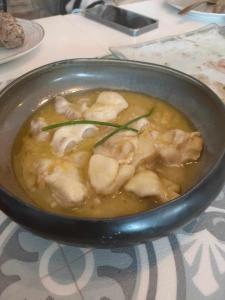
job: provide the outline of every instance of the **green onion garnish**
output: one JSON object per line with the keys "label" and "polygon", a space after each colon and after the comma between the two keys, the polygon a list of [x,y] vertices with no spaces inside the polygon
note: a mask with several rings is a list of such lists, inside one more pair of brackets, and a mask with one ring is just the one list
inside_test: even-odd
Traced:
{"label": "green onion garnish", "polygon": [[43,127],[42,130],[45,131],[52,129],[54,129],[60,127],[73,125],[84,124],[92,124],[96,125],[113,127],[118,129],[123,128],[123,130],[127,130],[131,131],[138,132],[138,130],[131,127],[126,126],[124,123],[124,125],[114,124],[116,123],[105,122],[90,120],[71,120],[69,121],[58,123],[53,124]]}
{"label": "green onion garnish", "polygon": [[154,108],[152,108],[149,112],[143,115],[137,117],[129,121],[123,125],[118,128],[114,130],[110,133],[97,142],[94,146],[95,147],[96,147],[104,143],[105,142],[111,137],[115,134],[121,131],[122,130],[127,130],[128,127],[127,126],[143,118],[146,118],[150,116],[153,112]]}

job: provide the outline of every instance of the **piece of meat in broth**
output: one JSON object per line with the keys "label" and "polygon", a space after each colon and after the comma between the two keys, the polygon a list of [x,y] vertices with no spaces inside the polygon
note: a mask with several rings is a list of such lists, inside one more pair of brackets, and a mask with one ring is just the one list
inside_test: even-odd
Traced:
{"label": "piece of meat in broth", "polygon": [[39,161],[35,162],[34,167],[35,171],[36,169],[37,179],[36,184],[39,189],[41,189],[45,187],[45,178],[48,174],[49,176],[50,169],[53,165],[53,160],[49,159],[40,159]]}
{"label": "piece of meat in broth", "polygon": [[98,129],[97,127],[91,124],[82,124],[78,125],[74,125],[62,127],[56,130],[53,136],[51,143],[51,145],[55,153],[60,157],[61,157],[67,152],[71,151],[75,145],[81,142],[84,138],[89,137],[95,134]]}
{"label": "piece of meat in broth", "polygon": [[132,192],[138,196],[141,197],[155,196],[161,200],[165,200],[165,193],[159,177],[155,172],[149,170],[145,170],[134,175],[128,182],[125,186],[124,189],[127,191]]}
{"label": "piece of meat in broth", "polygon": [[158,154],[154,144],[154,140],[149,133],[149,131],[148,130],[144,130],[138,137],[138,146],[134,156],[132,164],[136,167],[144,162],[146,165],[150,166],[157,160]]}
{"label": "piece of meat in broth", "polygon": [[113,193],[121,188],[124,184],[127,181],[133,176],[134,172],[134,167],[130,165],[125,164],[120,166],[117,160],[98,154],[94,154],[91,158],[89,162],[89,167],[88,171],[89,177],[91,184],[96,191],[98,193],[107,195]]}
{"label": "piece of meat in broth", "polygon": [[99,95],[96,101],[90,108],[85,111],[84,116],[85,119],[93,120],[98,121],[110,121],[115,119],[119,113],[126,109],[128,105],[127,101],[125,100],[123,96],[116,92],[106,91],[99,93]]}
{"label": "piece of meat in broth", "polygon": [[60,95],[59,95],[55,97],[55,101],[54,104],[55,110],[58,114],[62,114],[63,115],[68,119],[80,119],[82,115],[80,111],[74,109],[69,101],[64,97]]}
{"label": "piece of meat in broth", "polygon": [[135,170],[134,166],[127,164],[123,164],[119,166],[119,169],[117,175],[115,179],[110,186],[107,187],[103,193],[106,194],[110,194],[114,193],[120,189],[134,174]]}
{"label": "piece of meat in broth", "polygon": [[116,159],[120,164],[132,164],[136,168],[140,164],[144,162],[150,166],[157,158],[158,154],[155,148],[153,139],[150,135],[148,130],[144,130],[143,132],[138,135],[137,134],[133,135],[133,132],[122,132],[117,134],[112,137],[102,145],[96,148],[95,151],[96,154],[99,154]]}
{"label": "piece of meat in broth", "polygon": [[98,146],[95,150],[95,154],[100,154],[109,157],[114,158],[119,164],[124,163],[128,164],[132,162],[135,152],[138,146],[138,137],[136,136],[130,136],[130,132],[126,131],[127,132],[122,132],[117,134],[113,136],[107,141],[102,145]]}
{"label": "piece of meat in broth", "polygon": [[83,167],[84,169],[87,164],[89,160],[91,154],[87,151],[77,151],[74,153],[70,153],[72,154],[64,158],[70,162],[74,163],[76,167],[82,169]]}
{"label": "piece of meat in broth", "polygon": [[112,184],[116,177],[118,172],[119,166],[118,162],[115,159],[111,158],[98,154],[94,154],[91,158],[89,162],[89,167],[88,171],[89,177],[91,184],[95,189],[97,192],[101,192],[106,188]]}
{"label": "piece of meat in broth", "polygon": [[82,182],[79,175],[78,171],[72,164],[66,163],[57,163],[57,164],[50,160],[42,160],[39,165],[37,169],[39,184],[41,183],[43,188],[43,183],[48,186],[53,196],[58,204],[62,207],[68,208],[73,207],[83,201],[87,193],[86,187]]}
{"label": "piece of meat in broth", "polygon": [[173,129],[175,130],[170,130],[164,133],[158,137],[155,145],[162,159],[166,164],[171,165],[178,165],[189,162],[199,160],[203,147],[203,140],[199,132],[186,132],[182,130],[178,129]]}
{"label": "piece of meat in broth", "polygon": [[151,125],[150,124],[150,123],[148,119],[146,118],[142,118],[137,121],[133,123],[132,122],[132,127],[138,130],[143,130]]}
{"label": "piece of meat in broth", "polygon": [[79,105],[79,110],[82,114],[89,108],[90,104],[90,99],[88,98],[83,98],[85,97],[81,98],[78,100],[77,101],[78,107]]}
{"label": "piece of meat in broth", "polygon": [[160,179],[162,184],[164,188],[164,190],[166,194],[166,198],[164,199],[165,201],[170,200],[171,200],[180,196],[181,189],[180,185],[175,183],[168,179],[160,176]]}
{"label": "piece of meat in broth", "polygon": [[45,131],[42,131],[42,128],[48,125],[44,119],[45,118],[40,117],[39,118],[32,120],[30,124],[30,131],[33,137],[34,137],[39,141],[44,141],[48,140],[49,136],[49,132]]}

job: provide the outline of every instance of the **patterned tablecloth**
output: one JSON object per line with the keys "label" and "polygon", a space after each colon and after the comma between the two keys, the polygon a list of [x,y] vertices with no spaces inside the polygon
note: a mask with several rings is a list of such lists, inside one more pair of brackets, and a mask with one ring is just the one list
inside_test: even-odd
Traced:
{"label": "patterned tablecloth", "polygon": [[197,30],[177,35],[166,37],[138,44],[111,48],[111,52],[118,58],[154,63],[164,65],[176,69],[193,76],[207,85],[225,102],[225,26],[219,26],[212,23]]}
{"label": "patterned tablecloth", "polygon": [[[38,237],[20,227],[0,212],[0,300],[43,300],[70,299],[105,300],[112,299],[143,300],[147,299],[152,300],[225,300],[225,186],[219,195],[212,204],[200,217],[176,232],[164,238],[133,247],[109,250],[99,249],[87,249],[63,245]],[[0,90],[6,84],[0,82]]]}

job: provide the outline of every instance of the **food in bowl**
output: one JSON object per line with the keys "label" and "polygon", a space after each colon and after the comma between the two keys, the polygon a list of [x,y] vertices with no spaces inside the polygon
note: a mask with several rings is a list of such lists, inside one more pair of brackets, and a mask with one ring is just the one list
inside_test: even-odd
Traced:
{"label": "food in bowl", "polygon": [[0,47],[2,47],[10,49],[20,47],[24,44],[25,36],[25,34],[23,28],[17,21],[10,13],[2,12],[0,12]]}
{"label": "food in bowl", "polygon": [[103,90],[98,89],[81,93],[74,93],[56,96],[46,104],[41,106],[25,123],[16,139],[13,152],[13,161],[15,173],[20,184],[33,203],[45,210],[75,216],[105,218],[128,215],[154,208],[181,195],[196,182],[200,174],[200,158],[203,147],[203,140],[200,134],[189,120],[179,111],[168,103],[148,95],[134,92]]}

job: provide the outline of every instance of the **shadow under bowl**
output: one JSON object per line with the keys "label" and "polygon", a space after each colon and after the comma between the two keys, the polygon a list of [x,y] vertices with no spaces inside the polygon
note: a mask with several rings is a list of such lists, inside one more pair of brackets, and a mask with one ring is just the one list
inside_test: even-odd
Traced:
{"label": "shadow under bowl", "polygon": [[[225,176],[225,107],[221,100],[206,86],[194,78],[169,68],[157,65],[138,62],[103,59],[80,59],[76,60],[69,60],[53,63],[34,70],[20,77],[5,88],[0,94],[0,209],[16,222],[28,229],[44,237],[62,242],[85,246],[110,247],[118,247],[131,245],[164,236],[199,215],[212,201],[217,195],[224,184]],[[126,90],[144,93],[163,99],[177,108],[187,116],[201,133],[205,142],[205,147],[202,159],[200,179],[192,188],[180,197],[152,210],[133,215],[108,219],[94,219],[71,217],[50,213],[42,210],[31,203],[19,185],[14,174],[11,157],[13,143],[22,125],[29,116],[45,102],[48,97],[65,91],[83,91],[97,88]]]}

